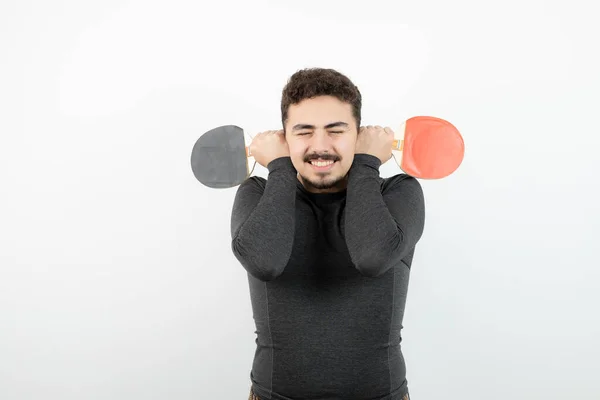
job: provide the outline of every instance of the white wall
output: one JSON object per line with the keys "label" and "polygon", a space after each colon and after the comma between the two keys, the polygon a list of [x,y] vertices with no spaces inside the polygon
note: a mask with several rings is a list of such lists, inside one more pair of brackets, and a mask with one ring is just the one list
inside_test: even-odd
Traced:
{"label": "white wall", "polygon": [[[415,256],[403,334],[411,394],[415,400],[458,399],[598,399],[600,268],[597,246],[600,227],[598,168],[600,90],[599,31],[592,2],[546,2],[529,0],[495,3],[470,1],[405,2],[373,0],[367,2],[267,1],[244,2],[150,1],[11,1],[0,4],[0,400],[51,399],[246,399],[255,338],[246,274],[230,252],[229,218],[235,190],[210,190],[194,180],[189,159],[193,143],[203,132],[222,124],[238,124],[251,133],[280,127],[279,100],[286,79],[298,69],[311,66],[335,67],[355,81],[364,95],[363,123],[396,126],[409,115],[434,115],[451,120],[464,134],[467,154],[457,173],[440,181],[423,181],[427,207],[426,230]],[[380,169],[384,177],[400,172],[391,160]],[[257,165],[254,173],[266,177],[266,170]]]}

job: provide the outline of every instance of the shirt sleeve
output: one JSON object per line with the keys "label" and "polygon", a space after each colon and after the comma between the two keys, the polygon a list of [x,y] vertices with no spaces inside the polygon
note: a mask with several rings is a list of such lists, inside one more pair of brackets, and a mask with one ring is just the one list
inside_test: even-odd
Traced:
{"label": "shirt sleeve", "polygon": [[270,162],[267,166],[269,172],[267,180],[259,177],[250,177],[243,182],[237,190],[232,209],[231,222],[232,251],[244,268],[252,275],[260,280],[267,281],[274,279],[282,273],[291,255],[295,230],[295,207],[297,176],[290,157],[280,157]]}
{"label": "shirt sleeve", "polygon": [[345,213],[345,238],[352,261],[359,272],[366,276],[375,277],[384,273],[401,260],[413,249],[423,234],[425,217],[424,197],[421,185],[417,179],[405,174],[400,174],[388,179],[382,186],[379,171],[381,162],[377,157],[363,153],[355,155],[353,164],[349,172]]}

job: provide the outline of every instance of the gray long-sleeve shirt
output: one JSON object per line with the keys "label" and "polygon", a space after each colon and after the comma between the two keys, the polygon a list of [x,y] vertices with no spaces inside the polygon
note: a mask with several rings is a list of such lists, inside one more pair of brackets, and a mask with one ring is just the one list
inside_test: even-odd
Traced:
{"label": "gray long-sleeve shirt", "polygon": [[386,179],[379,176],[380,159],[369,154],[356,154],[349,173],[347,189],[334,193],[310,193],[302,186],[289,157],[281,157],[268,164],[268,178],[250,177],[238,187],[231,216],[232,251],[248,274],[253,315],[256,326],[256,349],[250,377],[253,390],[261,399],[294,400],[302,399],[325,400],[400,400],[408,391],[405,364],[401,349],[401,332],[411,264],[416,244],[423,234],[425,215],[423,191],[418,180],[403,173]]}

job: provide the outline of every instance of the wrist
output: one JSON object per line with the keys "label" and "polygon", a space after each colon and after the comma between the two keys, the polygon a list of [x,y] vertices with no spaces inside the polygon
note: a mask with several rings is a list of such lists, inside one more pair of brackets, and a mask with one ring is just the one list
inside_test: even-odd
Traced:
{"label": "wrist", "polygon": [[363,153],[359,152],[354,155],[353,166],[354,164],[361,165],[359,164],[365,165],[372,166],[370,167],[378,168],[383,164],[382,160],[378,157],[369,153]]}

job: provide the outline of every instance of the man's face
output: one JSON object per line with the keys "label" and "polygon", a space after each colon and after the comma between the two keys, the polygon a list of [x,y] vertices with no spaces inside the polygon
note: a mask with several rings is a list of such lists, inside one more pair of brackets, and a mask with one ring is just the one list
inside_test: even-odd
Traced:
{"label": "man's face", "polygon": [[320,96],[315,98],[307,99],[298,104],[290,105],[288,112],[288,119],[285,126],[286,136],[292,162],[299,175],[298,179],[308,191],[317,193],[334,192],[344,189],[347,183],[347,174],[353,162],[358,130],[355,119],[352,114],[352,106],[331,96]]}

